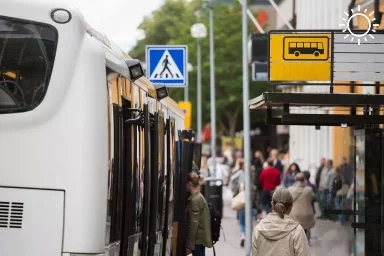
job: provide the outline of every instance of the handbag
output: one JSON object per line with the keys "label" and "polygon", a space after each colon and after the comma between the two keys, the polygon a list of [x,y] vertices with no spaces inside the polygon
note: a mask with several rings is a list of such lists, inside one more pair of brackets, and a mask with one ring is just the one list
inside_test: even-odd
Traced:
{"label": "handbag", "polygon": [[241,185],[240,187],[240,191],[232,200],[232,209],[236,211],[238,211],[244,208],[245,206],[246,201],[245,197],[245,193],[244,188],[243,190]]}

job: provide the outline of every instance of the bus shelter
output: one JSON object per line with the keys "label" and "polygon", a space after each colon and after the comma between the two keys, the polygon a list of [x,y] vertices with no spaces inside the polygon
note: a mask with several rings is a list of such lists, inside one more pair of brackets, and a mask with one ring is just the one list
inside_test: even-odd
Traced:
{"label": "bus shelter", "polygon": [[[379,81],[384,81],[384,60],[379,60],[378,55],[384,53],[384,34],[375,34],[375,44],[357,44],[343,38],[347,35],[342,31],[271,31],[268,36],[268,81],[273,88],[273,92],[267,92],[249,101],[251,115],[265,112],[265,123],[271,125],[315,126],[317,130],[325,126],[337,126],[345,128],[349,127],[349,136],[351,159],[352,177],[348,196],[342,198],[349,203],[335,207],[332,201],[324,212],[334,219],[344,218],[353,235],[350,251],[351,255],[381,255],[384,251],[384,191],[383,187],[384,169],[383,159],[384,153],[384,107],[384,95],[379,95],[381,85]],[[329,93],[283,92],[275,90],[281,85],[307,86],[309,85],[326,86],[330,88]],[[361,88],[368,85],[375,88],[375,94],[366,94],[358,93],[357,86]],[[349,93],[334,93],[334,87],[341,86],[349,88]],[[325,109],[329,111],[300,111],[309,109],[314,110]],[[343,111],[333,111],[335,108]]]}

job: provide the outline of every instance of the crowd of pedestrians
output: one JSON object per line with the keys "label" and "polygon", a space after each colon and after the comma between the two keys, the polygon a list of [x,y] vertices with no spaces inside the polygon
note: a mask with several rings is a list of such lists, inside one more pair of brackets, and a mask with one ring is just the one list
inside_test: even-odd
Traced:
{"label": "crowd of pedestrians", "polygon": [[[310,231],[315,225],[315,217],[316,211],[315,204],[317,200],[319,208],[318,218],[333,221],[337,221],[342,224],[346,221],[345,216],[341,215],[329,214],[329,210],[349,209],[352,201],[350,197],[353,190],[352,179],[352,171],[345,157],[342,158],[342,164],[335,168],[331,159],[321,158],[320,165],[314,177],[314,184],[310,180],[312,174],[308,171],[302,171],[297,162],[289,163],[287,155],[273,148],[266,154],[256,150],[251,163],[251,193],[253,213],[253,219],[259,221],[254,231],[253,246],[254,255],[280,255],[280,250],[285,250],[283,246],[276,250],[271,249],[284,241],[287,234],[292,233],[289,239],[293,239],[298,243],[296,249],[303,253],[290,255],[307,255],[310,238]],[[238,207],[238,202],[245,202],[244,196],[245,180],[244,160],[240,151],[232,152],[226,151],[221,155],[217,155],[216,162],[216,178],[223,179],[224,185],[229,186],[233,194],[233,200],[237,205],[236,209],[240,232],[240,245],[245,246],[245,205]],[[203,161],[202,174],[206,170],[205,176],[210,176],[212,171],[212,159]],[[276,230],[276,226],[280,225],[282,229]],[[259,253],[266,250],[271,253]],[[270,241],[276,241],[275,245]]]}
{"label": "crowd of pedestrians", "polygon": [[316,175],[316,186],[317,190],[316,194],[316,198],[319,204],[320,212],[319,219],[336,220],[342,224],[343,224],[345,220],[344,216],[340,215],[336,219],[331,215],[327,213],[327,210],[334,209],[338,210],[343,209],[348,210],[352,209],[352,204],[353,186],[352,177],[353,173],[351,167],[347,162],[347,158],[342,157],[341,165],[335,168],[334,169],[332,160],[323,158],[321,159],[321,163]]}

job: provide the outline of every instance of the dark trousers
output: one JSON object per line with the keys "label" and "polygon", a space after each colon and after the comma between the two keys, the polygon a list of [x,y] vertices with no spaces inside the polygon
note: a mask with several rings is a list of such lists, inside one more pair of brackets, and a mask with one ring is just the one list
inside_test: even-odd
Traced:
{"label": "dark trousers", "polygon": [[304,230],[308,241],[309,243],[311,235],[310,234],[310,230],[308,229],[309,230]]}
{"label": "dark trousers", "polygon": [[271,212],[271,191],[265,191],[263,190],[260,194],[260,203],[262,208],[267,214]]}
{"label": "dark trousers", "polygon": [[195,250],[192,251],[192,255],[195,256],[205,256],[205,247],[202,245],[195,245]]}

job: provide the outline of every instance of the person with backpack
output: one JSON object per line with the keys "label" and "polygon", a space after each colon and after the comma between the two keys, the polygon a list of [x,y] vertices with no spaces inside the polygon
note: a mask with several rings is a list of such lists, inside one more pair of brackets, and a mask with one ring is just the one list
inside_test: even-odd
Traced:
{"label": "person with backpack", "polygon": [[192,254],[194,256],[205,256],[205,248],[210,248],[214,245],[212,244],[211,223],[211,216],[210,209],[204,197],[200,192],[200,186],[202,179],[198,174],[194,172],[190,172],[187,176],[187,190],[191,193],[187,201],[187,208],[186,206],[188,228],[186,246],[186,255]]}

